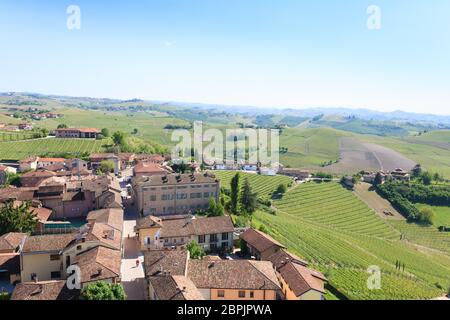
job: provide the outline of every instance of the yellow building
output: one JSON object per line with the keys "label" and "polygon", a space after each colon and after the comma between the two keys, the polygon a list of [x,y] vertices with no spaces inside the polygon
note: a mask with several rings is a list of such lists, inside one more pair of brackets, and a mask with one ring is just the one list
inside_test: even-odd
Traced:
{"label": "yellow building", "polygon": [[194,241],[201,245],[206,252],[213,251],[230,251],[233,247],[233,238],[234,226],[232,221],[229,216],[197,218],[191,216],[175,217],[161,217],[147,216],[137,221],[136,230],[135,228],[140,245],[142,251],[151,250],[157,250],[165,248],[178,247],[182,247],[191,242]]}
{"label": "yellow building", "polygon": [[53,235],[29,236],[26,238],[21,255],[21,282],[56,280],[62,279],[66,276],[63,271],[63,261],[61,253],[64,248],[73,240],[73,234],[57,234]]}
{"label": "yellow building", "polygon": [[206,300],[274,300],[278,299],[280,291],[279,283],[271,262],[267,261],[237,260],[189,260],[187,276],[192,281]]}
{"label": "yellow building", "polygon": [[308,268],[307,263],[294,255],[284,250],[281,250],[269,258],[271,262],[272,262],[281,285],[281,289],[285,299],[288,300],[323,300],[325,291],[324,286],[327,280],[323,274],[318,271]]}

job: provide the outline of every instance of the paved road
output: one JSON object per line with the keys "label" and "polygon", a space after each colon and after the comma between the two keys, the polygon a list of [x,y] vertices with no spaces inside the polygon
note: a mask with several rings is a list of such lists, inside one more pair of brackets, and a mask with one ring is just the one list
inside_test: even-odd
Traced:
{"label": "paved road", "polygon": [[[125,203],[125,213],[124,230],[123,234],[124,238],[124,256],[123,256],[121,269],[122,283],[129,300],[146,300],[146,284],[143,267],[143,254],[138,249],[138,244],[135,238],[134,227],[136,224],[136,220],[137,214],[133,207]],[[139,260],[139,266],[136,265],[136,260]]]}

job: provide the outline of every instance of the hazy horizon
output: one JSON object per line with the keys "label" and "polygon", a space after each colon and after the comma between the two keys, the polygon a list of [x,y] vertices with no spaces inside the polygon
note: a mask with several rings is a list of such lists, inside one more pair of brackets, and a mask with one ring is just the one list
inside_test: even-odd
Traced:
{"label": "hazy horizon", "polygon": [[[6,0],[0,3],[0,34],[4,48],[0,53],[0,60],[4,62],[0,79],[0,87],[6,91],[29,92],[53,92],[68,96],[107,97],[126,100],[135,97],[147,100],[271,108],[334,108],[367,109],[384,112],[401,111],[426,114],[450,115],[450,58],[450,21],[448,17],[450,2],[443,0],[428,2],[417,0],[341,1],[331,3],[325,0],[311,1],[285,0],[269,1],[247,0],[198,0],[188,3],[180,0],[127,3],[112,2],[108,3],[80,0],[75,2],[42,0],[38,2],[29,0],[18,1]],[[80,29],[71,30],[67,27],[68,7],[73,4],[80,8]],[[372,14],[367,11],[374,3],[380,10],[380,29],[369,29],[367,23]]]}

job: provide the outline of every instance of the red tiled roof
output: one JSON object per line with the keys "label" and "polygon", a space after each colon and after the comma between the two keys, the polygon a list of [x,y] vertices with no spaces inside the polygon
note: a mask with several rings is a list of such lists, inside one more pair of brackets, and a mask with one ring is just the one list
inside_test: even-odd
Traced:
{"label": "red tiled roof", "polygon": [[270,261],[231,260],[220,260],[216,261],[200,260],[190,260],[188,267],[188,278],[190,278],[197,288],[233,289],[260,290],[278,290],[280,289],[277,277]]}
{"label": "red tiled roof", "polygon": [[66,159],[62,158],[40,158],[39,157],[38,162],[66,162]]}
{"label": "red tiled roof", "polygon": [[284,246],[268,235],[258,230],[253,229],[249,229],[242,233],[240,237],[251,246],[260,252],[263,252],[272,247],[275,246],[282,248],[284,248]]}
{"label": "red tiled roof", "polygon": [[8,250],[13,251],[21,244],[23,240],[27,235],[28,234],[22,233],[8,233],[1,236],[0,237],[0,250]]}
{"label": "red tiled roof", "polygon": [[327,279],[320,272],[310,269],[302,265],[295,263],[289,262],[284,266],[278,269],[278,271],[282,277],[284,279],[296,296],[300,296],[310,290],[315,290],[319,292],[324,293],[324,283]]}
{"label": "red tiled roof", "polygon": [[139,162],[134,168],[134,172],[137,174],[143,174],[147,173],[158,174],[163,174],[167,171],[159,165],[155,163],[149,162]]}
{"label": "red tiled roof", "polygon": [[69,290],[66,285],[65,281],[59,280],[61,281],[50,281],[34,283],[35,282],[25,283],[20,283],[16,286],[12,295],[11,300],[76,300],[80,294],[80,290]]}

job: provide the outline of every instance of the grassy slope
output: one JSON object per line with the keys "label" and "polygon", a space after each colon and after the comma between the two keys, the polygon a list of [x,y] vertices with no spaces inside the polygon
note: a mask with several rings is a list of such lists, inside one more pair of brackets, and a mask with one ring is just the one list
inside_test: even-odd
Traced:
{"label": "grassy slope", "polygon": [[38,139],[26,141],[4,142],[0,143],[0,159],[17,160],[25,158],[29,156],[40,155],[47,153],[70,153],[76,156],[84,152],[94,153],[102,151],[104,145],[110,142],[107,140],[77,139],[61,139],[51,138],[49,139]]}
{"label": "grassy slope", "polygon": [[380,137],[359,135],[358,137],[363,141],[379,144],[397,151],[399,152],[408,158],[420,164],[427,170],[443,174],[446,178],[450,178],[450,150],[447,150],[430,145],[409,143],[401,139],[390,138],[386,137]]}
{"label": "grassy slope", "polygon": [[446,226],[450,227],[450,207],[442,206],[432,206],[425,204],[416,204],[416,206],[419,210],[425,208],[430,208],[434,213],[435,214],[434,219],[434,225],[438,227],[441,226]]}
{"label": "grassy slope", "polygon": [[434,131],[428,132],[417,137],[418,141],[419,140],[442,142],[450,143],[450,130],[436,130],[438,131]]}
{"label": "grassy slope", "polygon": [[[333,196],[344,199],[354,206],[364,207],[364,203],[356,204],[359,200],[348,191],[327,184],[319,185],[311,184],[298,187],[289,192],[282,201],[276,202],[275,206],[283,208],[275,216],[260,211],[255,214],[257,221],[269,228],[271,234],[294,252],[308,260],[315,266],[326,273],[331,283],[348,297],[354,299],[425,299],[440,295],[443,291],[433,284],[438,283],[444,287],[448,286],[450,270],[450,257],[441,253],[426,254],[418,251],[406,241],[400,241],[395,238],[399,233],[392,229],[381,219],[367,209],[352,212],[344,203],[336,204],[334,210],[332,204],[341,201],[337,199],[328,205],[323,203]],[[368,290],[366,284],[368,277],[366,270],[371,265],[378,265],[382,271],[382,290]],[[406,272],[402,273],[394,269],[397,259],[406,264]]]}
{"label": "grassy slope", "polygon": [[[258,193],[258,197],[265,199],[268,199],[275,190],[281,183],[288,184],[293,180],[286,176],[262,176],[254,174],[246,173],[241,173],[241,184],[245,178],[248,178],[253,191]],[[221,182],[221,186],[229,189],[231,180],[237,172],[231,171],[215,171],[213,172],[216,176]]]}
{"label": "grassy slope", "polygon": [[335,160],[339,159],[339,138],[346,136],[350,136],[353,134],[328,128],[315,128],[301,129],[294,128],[284,130],[280,138],[280,147],[288,147],[288,153],[280,155],[281,161],[284,165],[288,165],[292,167],[300,167],[317,166],[326,161]]}

